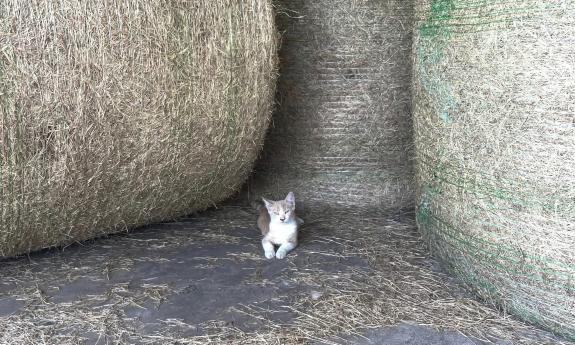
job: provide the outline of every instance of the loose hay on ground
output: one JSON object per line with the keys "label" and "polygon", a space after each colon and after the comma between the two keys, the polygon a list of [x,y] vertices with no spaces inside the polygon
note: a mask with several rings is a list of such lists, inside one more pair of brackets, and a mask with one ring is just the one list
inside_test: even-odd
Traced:
{"label": "loose hay on ground", "polygon": [[267,0],[229,1],[94,0],[82,1],[45,1],[7,0],[0,3],[0,256],[8,256],[49,246],[64,244],[147,223],[171,218],[210,206],[234,193],[245,180],[262,145],[275,93],[277,37],[271,3]]}
{"label": "loose hay on ground", "polygon": [[[35,344],[42,338],[48,343],[71,344],[81,343],[86,337],[122,344],[133,343],[151,344],[166,343],[197,344],[300,344],[323,339],[329,344],[346,343],[337,337],[347,334],[362,334],[364,329],[410,321],[442,329],[454,330],[486,340],[508,339],[517,344],[570,344],[485,306],[459,291],[444,274],[435,269],[412,221],[391,219],[387,216],[375,213],[358,215],[355,209],[339,209],[308,217],[301,246],[265,279],[258,279],[258,272],[265,272],[279,263],[263,259],[254,226],[255,215],[244,209],[234,207],[205,213],[200,217],[178,223],[151,227],[146,231],[100,241],[90,246],[72,248],[61,254],[55,252],[33,255],[29,264],[24,264],[25,259],[4,261],[0,273],[3,283],[14,283],[8,292],[23,302],[21,310],[9,316],[0,316],[0,342],[8,344]],[[191,251],[197,253],[208,245],[226,245],[225,240],[214,237],[206,238],[204,234],[211,231],[237,238],[236,252],[219,252],[211,257],[210,273],[237,261],[237,254],[243,255],[242,269],[215,278],[223,282],[243,271],[248,271],[247,280],[241,283],[245,293],[265,287],[291,285],[300,287],[288,293],[274,293],[264,300],[246,302],[240,298],[224,312],[228,315],[244,315],[246,319],[232,323],[222,318],[193,323],[174,316],[157,320],[131,315],[135,309],[152,313],[184,293],[195,284],[180,274],[171,274],[162,258],[171,262],[169,267],[176,269]],[[78,280],[103,281],[106,288],[87,295],[63,299],[57,291]],[[107,279],[104,270],[117,261],[122,262]],[[150,266],[135,267],[139,264],[129,261],[136,257],[146,261]],[[146,280],[135,274],[146,268]],[[252,322],[257,322],[257,329],[245,329]],[[282,320],[280,315],[291,312],[291,318]],[[310,294],[320,291],[322,295],[315,300]],[[203,270],[200,259],[195,270]],[[149,322],[159,322],[149,329]],[[222,287],[216,284],[211,289]]]}

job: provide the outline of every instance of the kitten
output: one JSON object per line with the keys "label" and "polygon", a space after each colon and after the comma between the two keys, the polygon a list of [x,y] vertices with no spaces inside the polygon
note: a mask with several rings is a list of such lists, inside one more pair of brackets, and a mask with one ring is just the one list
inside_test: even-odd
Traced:
{"label": "kitten", "polygon": [[[289,192],[285,200],[273,201],[262,198],[266,207],[260,206],[259,209],[260,213],[257,221],[258,227],[261,231],[263,236],[262,243],[266,258],[270,259],[275,256],[278,259],[282,259],[298,245],[298,227],[304,222],[295,215],[295,198],[293,193]],[[276,253],[274,245],[280,245]]]}

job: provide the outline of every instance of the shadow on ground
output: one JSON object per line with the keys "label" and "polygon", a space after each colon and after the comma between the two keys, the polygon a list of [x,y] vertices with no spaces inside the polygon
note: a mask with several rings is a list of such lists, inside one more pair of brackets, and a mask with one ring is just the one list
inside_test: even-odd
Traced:
{"label": "shadow on ground", "polygon": [[301,232],[301,246],[284,260],[265,260],[260,247],[260,237],[255,227],[255,213],[249,208],[227,206],[176,222],[149,226],[127,234],[117,235],[59,249],[40,252],[27,257],[4,260],[0,268],[0,344],[110,344],[114,343],[167,344],[260,344],[265,342],[275,344],[409,344],[560,343],[559,339],[484,306],[463,293],[430,260],[409,216],[366,214],[353,209],[324,210],[305,217],[306,223]]}

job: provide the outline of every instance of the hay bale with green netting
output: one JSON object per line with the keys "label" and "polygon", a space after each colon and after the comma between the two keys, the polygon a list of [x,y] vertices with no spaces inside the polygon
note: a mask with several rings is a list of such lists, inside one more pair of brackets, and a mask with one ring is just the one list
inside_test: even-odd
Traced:
{"label": "hay bale with green netting", "polygon": [[0,8],[0,257],[85,239],[147,223],[168,219],[208,207],[234,193],[248,175],[262,144],[272,106],[276,73],[276,36],[273,8],[268,0],[226,1],[97,0],[81,1],[43,1],[5,0]]}
{"label": "hay bale with green netting", "polygon": [[482,298],[518,316],[575,340],[575,93],[575,1],[500,1],[426,0],[417,4],[414,81],[414,111],[417,177],[419,191],[418,222],[421,230],[435,252],[453,272]]}
{"label": "hay bale with green netting", "polygon": [[413,207],[413,191],[411,118],[410,113],[411,39],[413,12],[413,2],[402,0],[368,1],[330,0],[277,0],[278,26],[282,35],[282,46],[280,52],[280,75],[278,84],[277,107],[266,141],[262,158],[256,165],[256,173],[250,186],[250,197],[266,196],[272,198],[284,197],[288,189],[293,191],[305,207],[325,205],[356,205],[391,210]]}

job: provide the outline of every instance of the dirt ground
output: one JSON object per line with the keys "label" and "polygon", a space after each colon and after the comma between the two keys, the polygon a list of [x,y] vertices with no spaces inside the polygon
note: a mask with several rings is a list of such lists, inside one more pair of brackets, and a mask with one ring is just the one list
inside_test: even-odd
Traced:
{"label": "dirt ground", "polygon": [[465,293],[430,257],[416,230],[410,214],[383,215],[351,209],[327,210],[303,215],[306,222],[300,233],[301,245],[284,260],[265,260],[260,244],[260,236],[255,227],[255,213],[251,208],[228,206],[174,222],[148,226],[134,231],[3,261],[0,266],[0,344],[340,344],[547,344],[569,343],[486,306]]}

